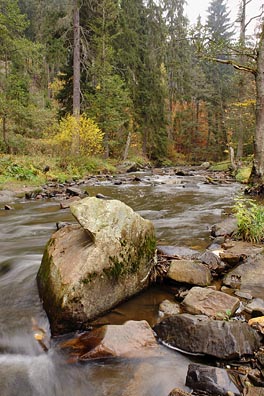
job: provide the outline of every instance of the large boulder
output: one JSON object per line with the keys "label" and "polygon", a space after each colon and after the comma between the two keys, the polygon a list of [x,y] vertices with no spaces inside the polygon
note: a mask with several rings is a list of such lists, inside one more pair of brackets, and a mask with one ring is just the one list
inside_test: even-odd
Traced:
{"label": "large boulder", "polygon": [[183,307],[187,312],[195,315],[200,314],[206,315],[212,317],[219,319],[223,319],[233,315],[240,304],[240,300],[236,297],[234,297],[222,292],[213,290],[209,288],[193,287],[182,302]]}
{"label": "large boulder", "polygon": [[152,263],[155,252],[155,237],[153,224],[149,221],[144,219],[122,202],[115,200],[103,200],[92,197],[71,204],[71,211],[80,224],[70,225],[64,227],[53,234],[46,247],[37,277],[39,292],[50,320],[52,334],[58,334],[73,330],[87,327],[90,321],[109,310],[120,302],[140,291],[148,284],[148,276],[152,267]]}
{"label": "large boulder", "polygon": [[223,321],[211,319],[204,315],[179,314],[166,318],[155,326],[154,329],[161,341],[169,346],[177,348],[190,353],[211,355],[220,359],[234,359],[246,355],[251,355],[259,348],[261,339],[259,334],[246,323],[238,321]]}

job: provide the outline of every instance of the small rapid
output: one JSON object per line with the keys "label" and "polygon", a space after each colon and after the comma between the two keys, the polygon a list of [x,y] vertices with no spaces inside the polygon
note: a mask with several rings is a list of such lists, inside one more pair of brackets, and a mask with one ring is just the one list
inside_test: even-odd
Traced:
{"label": "small rapid", "polygon": [[[41,260],[44,247],[50,236],[56,229],[56,223],[61,221],[74,222],[69,210],[61,210],[59,200],[44,200],[30,201],[23,199],[14,199],[10,204],[14,210],[0,210],[0,253],[0,392],[1,396],[109,396],[166,396],[175,387],[185,388],[185,375],[191,358],[180,353],[160,346],[158,356],[139,359],[114,359],[79,364],[72,361],[60,348],[58,339],[50,339],[49,324],[38,295],[36,276]],[[212,224],[220,221],[232,205],[234,196],[239,188],[236,184],[215,185],[205,184],[203,177],[154,176],[142,174],[140,184],[131,182],[115,185],[106,179],[85,187],[91,196],[100,193],[123,201],[144,217],[154,222],[159,245],[172,249],[176,246],[202,250],[210,244],[209,229]],[[163,286],[153,286],[148,290],[116,308],[106,316],[98,319],[98,324],[110,323],[120,324],[130,319],[138,320],[145,319],[153,326],[158,318],[158,306],[163,299],[173,299],[173,294]],[[49,349],[46,353],[34,337],[34,330],[36,326],[46,333]]]}

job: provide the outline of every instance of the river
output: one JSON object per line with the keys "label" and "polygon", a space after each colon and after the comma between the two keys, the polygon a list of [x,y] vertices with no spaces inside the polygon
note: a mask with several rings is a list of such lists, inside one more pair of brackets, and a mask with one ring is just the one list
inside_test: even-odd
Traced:
{"label": "river", "polygon": [[[185,379],[190,357],[160,346],[158,356],[141,359],[123,359],[107,360],[82,364],[71,362],[58,346],[59,339],[51,339],[49,352],[44,352],[34,337],[34,324],[42,328],[49,334],[49,324],[39,299],[36,283],[36,275],[41,262],[44,247],[50,236],[56,230],[56,221],[74,221],[69,210],[60,210],[59,200],[40,200],[32,201],[15,198],[10,204],[15,210],[0,210],[1,229],[0,234],[0,396],[162,396],[166,396],[175,386],[186,390]],[[172,252],[176,246],[202,250],[210,244],[209,230],[212,224],[220,221],[232,205],[234,196],[239,187],[234,184],[213,185],[205,184],[203,175],[187,176],[183,177],[172,175],[156,176],[145,174],[139,174],[141,182],[130,181],[119,185],[114,185],[113,180],[103,179],[85,187],[91,196],[100,193],[123,201],[144,217],[152,220],[155,226],[159,245],[166,246]],[[166,298],[173,300],[172,292],[161,286],[154,287],[118,307],[108,315],[100,319],[103,323],[123,323],[129,319],[139,320],[146,319],[152,326],[157,319],[159,303]]]}

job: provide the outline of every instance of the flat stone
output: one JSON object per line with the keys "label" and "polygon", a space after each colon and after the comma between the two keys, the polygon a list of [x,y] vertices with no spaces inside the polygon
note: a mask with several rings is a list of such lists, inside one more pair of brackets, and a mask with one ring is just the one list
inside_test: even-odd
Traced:
{"label": "flat stone", "polygon": [[256,298],[245,306],[247,307],[245,308],[246,312],[253,313],[251,312],[256,311],[262,313],[264,316],[264,300],[260,298]]}
{"label": "flat stone", "polygon": [[181,310],[180,306],[178,303],[167,300],[165,300],[160,304],[159,309],[159,316],[161,317],[173,315],[178,314],[182,311]]}
{"label": "flat stone", "polygon": [[241,298],[245,299],[246,300],[252,300],[252,295],[249,293],[238,290],[236,290],[234,294],[238,297]]}
{"label": "flat stone", "polygon": [[245,396],[264,396],[264,388],[262,387],[248,386],[250,387],[247,387],[245,392]]}
{"label": "flat stone", "polygon": [[209,394],[227,396],[225,395],[231,394],[236,396],[240,396],[240,392],[236,385],[233,382],[227,371],[224,369],[213,367],[193,363],[189,365],[186,380],[186,385],[195,391],[205,391]]}
{"label": "flat stone", "polygon": [[224,293],[207,288],[197,287],[193,287],[189,292],[183,301],[182,304],[185,310],[189,313],[196,315],[202,314],[205,315],[221,319],[227,318],[233,315],[240,304],[240,300],[237,298]]}
{"label": "flat stone", "polygon": [[66,193],[72,196],[81,196],[83,194],[81,189],[80,189],[76,187],[67,187],[66,189]]}
{"label": "flat stone", "polygon": [[210,355],[220,359],[235,359],[247,355],[252,355],[259,349],[261,342],[261,338],[260,334],[246,323],[238,321],[228,321],[214,320],[204,315],[180,314],[165,318],[153,328],[159,338],[164,344],[181,350],[189,353]]}
{"label": "flat stone", "polygon": [[172,260],[170,266],[167,277],[181,283],[185,283],[202,286],[208,286],[211,282],[211,273],[207,266],[203,264],[197,260]]}

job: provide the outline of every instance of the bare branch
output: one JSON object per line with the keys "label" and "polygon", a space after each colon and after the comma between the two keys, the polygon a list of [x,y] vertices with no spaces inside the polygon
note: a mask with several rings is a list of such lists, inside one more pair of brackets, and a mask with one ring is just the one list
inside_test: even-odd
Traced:
{"label": "bare branch", "polygon": [[245,30],[251,22],[255,19],[260,18],[263,14],[264,16],[264,10],[262,10],[260,14],[255,16],[251,18],[250,19],[245,25]]}
{"label": "bare branch", "polygon": [[217,58],[214,58],[208,57],[205,59],[212,61],[224,64],[228,64],[233,66],[236,69],[242,71],[250,72],[251,73],[255,76],[256,76],[257,70],[251,67],[246,66],[238,64],[234,61],[230,59],[226,60],[221,59]]}

